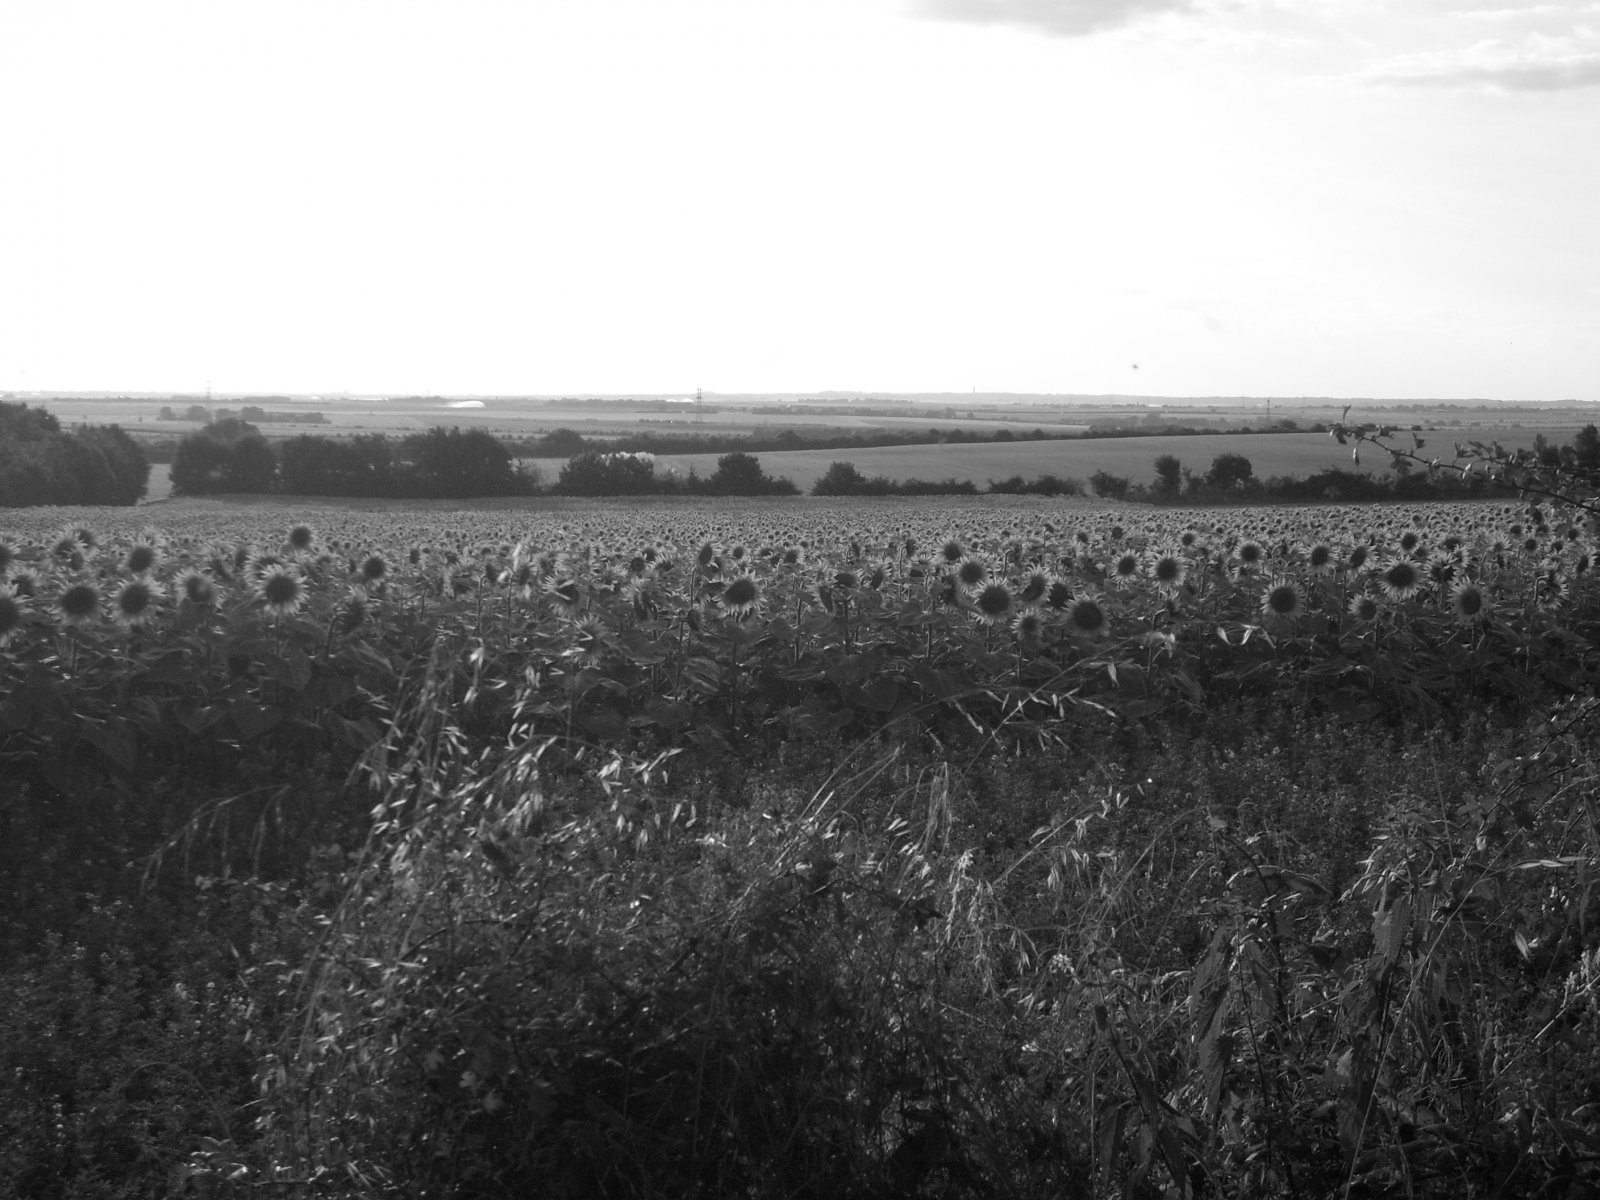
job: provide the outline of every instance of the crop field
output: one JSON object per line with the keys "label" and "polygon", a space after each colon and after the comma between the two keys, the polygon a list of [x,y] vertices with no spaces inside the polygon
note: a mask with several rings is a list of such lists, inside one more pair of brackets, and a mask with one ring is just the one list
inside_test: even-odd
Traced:
{"label": "crop field", "polygon": [[[815,1180],[820,1195],[1487,1195],[1580,1194],[1600,1184],[1593,1064],[1600,1049],[1600,739],[1593,722],[1600,644],[1595,522],[1583,508],[1529,503],[1173,509],[1025,497],[923,500],[509,501],[490,506],[171,501],[133,510],[12,510],[0,525],[0,892],[9,965],[0,976],[0,1169],[143,1176],[145,1194],[376,1194],[767,1195],[771,1178]],[[1246,453],[1260,476],[1327,465],[1325,436],[1073,444],[946,448],[901,460],[905,476],[1147,473],[1168,450],[1199,470],[1224,448]],[[775,453],[767,472],[803,477]]]}
{"label": "crop field", "polygon": [[[788,478],[806,492],[835,461],[852,461],[864,476],[885,476],[894,481],[916,478],[927,480],[966,479],[979,485],[1020,475],[1029,479],[1048,473],[1084,481],[1101,469],[1146,485],[1154,478],[1154,459],[1172,453],[1190,470],[1203,476],[1217,455],[1236,452],[1248,458],[1258,479],[1279,475],[1305,476],[1330,467],[1380,474],[1389,467],[1388,456],[1368,454],[1359,464],[1337,450],[1324,433],[1285,433],[1242,436],[1215,434],[884,447],[844,450],[794,450],[759,454],[767,475]],[[704,479],[716,470],[718,454],[660,455],[657,467],[685,474],[693,468]],[[1453,457],[1455,436],[1448,432],[1423,434],[1428,447],[1448,461]],[[1506,430],[1492,434],[1508,447],[1531,446],[1535,430]],[[530,459],[544,481],[558,478],[563,459]]]}

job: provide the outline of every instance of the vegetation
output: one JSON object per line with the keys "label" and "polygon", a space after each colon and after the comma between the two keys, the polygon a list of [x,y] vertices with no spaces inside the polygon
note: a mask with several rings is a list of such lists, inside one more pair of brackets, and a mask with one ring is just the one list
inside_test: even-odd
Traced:
{"label": "vegetation", "polygon": [[64,432],[53,414],[26,405],[0,402],[0,509],[42,505],[133,505],[143,496],[150,469],[133,440],[118,426],[86,426]]}
{"label": "vegetation", "polygon": [[281,442],[276,453],[255,427],[236,418],[215,421],[179,443],[172,469],[174,495],[280,491],[295,495],[327,495],[422,499],[525,495],[533,490],[533,480],[514,468],[505,446],[487,431],[437,427],[392,442],[382,434],[362,435],[343,440],[304,434]]}
{"label": "vegetation", "polygon": [[1102,425],[1076,432],[1048,432],[1042,428],[1022,431],[958,428],[835,430],[816,431],[806,427],[785,428],[773,433],[642,432],[635,434],[586,435],[565,426],[536,437],[509,443],[513,456],[531,458],[571,458],[587,451],[602,454],[647,454],[657,456],[738,452],[750,453],[783,452],[805,449],[850,450],[907,445],[948,445],[1022,441],[1053,441],[1133,437],[1212,435],[1246,436],[1259,433],[1324,432],[1327,426],[1318,423],[1302,424],[1289,418],[1228,428],[1189,425],[1181,422],[1144,423],[1136,421],[1123,425]]}
{"label": "vegetation", "polygon": [[[1140,508],[1029,496],[745,503],[549,501],[539,513],[168,506],[158,531],[118,513],[20,512],[0,552],[0,907],[0,1173],[21,1196],[678,1196],[1537,1196],[1590,1194],[1600,1182],[1600,931],[1595,496],[1579,460],[1495,456],[1476,460],[1528,494],[1517,502],[1370,507]],[[1386,447],[1383,429],[1341,425],[1346,445]]]}

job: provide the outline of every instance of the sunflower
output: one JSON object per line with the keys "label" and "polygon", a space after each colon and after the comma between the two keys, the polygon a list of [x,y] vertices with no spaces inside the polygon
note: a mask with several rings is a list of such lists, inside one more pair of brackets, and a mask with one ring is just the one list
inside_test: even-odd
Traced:
{"label": "sunflower", "polygon": [[997,581],[988,584],[978,591],[974,598],[975,614],[983,624],[991,626],[1004,622],[1009,618],[1013,607],[1013,597],[1009,588],[1003,583]]}
{"label": "sunflower", "polygon": [[587,617],[576,624],[573,630],[573,643],[569,653],[579,666],[586,667],[593,667],[599,664],[606,648],[606,643],[604,626],[594,617]]}
{"label": "sunflower", "polygon": [[744,620],[758,609],[761,601],[761,591],[754,578],[747,573],[735,577],[728,583],[720,598],[721,607],[727,615],[737,620]]}
{"label": "sunflower", "polygon": [[57,598],[57,606],[65,623],[74,626],[82,625],[98,619],[100,614],[101,594],[92,583],[80,582],[65,589]]}
{"label": "sunflower", "polygon": [[124,559],[123,566],[124,570],[131,575],[140,575],[150,573],[160,564],[160,552],[155,543],[148,541],[140,541],[133,545]]}
{"label": "sunflower", "polygon": [[306,597],[304,584],[299,574],[281,563],[275,563],[259,576],[257,584],[257,593],[265,608],[274,615],[279,617],[291,615],[298,611]]}
{"label": "sunflower", "polygon": [[1168,548],[1155,553],[1150,565],[1150,573],[1157,586],[1163,591],[1172,592],[1180,588],[1186,579],[1187,567],[1183,559],[1175,550]]}
{"label": "sunflower", "polygon": [[1336,564],[1333,552],[1330,546],[1324,542],[1319,542],[1311,547],[1307,554],[1307,564],[1310,571],[1315,574],[1321,575],[1329,573],[1333,570]]}
{"label": "sunflower", "polygon": [[1535,585],[1536,602],[1541,609],[1555,609],[1567,598],[1568,590],[1567,582],[1555,567],[1547,567],[1536,580]]}
{"label": "sunflower", "polygon": [[388,573],[389,569],[386,559],[380,553],[373,553],[365,557],[360,565],[360,574],[362,578],[368,585],[375,584],[383,580]]}
{"label": "sunflower", "polygon": [[1370,593],[1364,592],[1353,597],[1348,607],[1348,611],[1360,621],[1369,622],[1375,620],[1381,610],[1381,606],[1377,597]]}
{"label": "sunflower", "polygon": [[159,588],[146,578],[137,577],[123,583],[116,592],[113,604],[113,615],[117,622],[129,627],[141,626],[153,618],[160,595]]}
{"label": "sunflower", "polygon": [[1370,555],[1370,548],[1364,544],[1357,544],[1351,551],[1346,561],[1347,569],[1352,572],[1360,571],[1366,564]]}
{"label": "sunflower", "polygon": [[315,541],[315,532],[309,524],[300,523],[291,527],[288,534],[288,544],[291,550],[297,554],[309,552]]}
{"label": "sunflower", "polygon": [[952,538],[946,541],[941,548],[940,554],[944,562],[952,566],[962,561],[966,556],[967,552],[960,541]]}
{"label": "sunflower", "polygon": [[563,575],[552,577],[545,582],[543,589],[553,611],[562,617],[575,618],[580,615],[584,607],[585,596],[583,590],[574,578]]}
{"label": "sunflower", "polygon": [[1455,619],[1462,624],[1469,625],[1476,624],[1484,618],[1487,605],[1486,599],[1480,587],[1470,579],[1463,578],[1451,588],[1451,607]]}
{"label": "sunflower", "polygon": [[1393,559],[1380,572],[1378,578],[1381,587],[1389,600],[1397,602],[1408,600],[1417,594],[1423,582],[1423,576],[1417,565],[1406,559]]}
{"label": "sunflower", "polygon": [[1264,616],[1286,619],[1292,619],[1302,614],[1305,606],[1304,596],[1298,584],[1292,580],[1282,577],[1278,577],[1270,582],[1261,600],[1261,611]]}
{"label": "sunflower", "polygon": [[1030,607],[1039,604],[1045,597],[1051,582],[1049,576],[1041,571],[1035,571],[1030,574],[1017,599],[1020,605]]}
{"label": "sunflower", "polygon": [[975,592],[985,584],[989,577],[989,570],[986,563],[980,557],[970,556],[962,560],[956,570],[955,577],[960,586],[969,592]]}
{"label": "sunflower", "polygon": [[214,604],[217,598],[216,587],[210,576],[196,568],[188,568],[178,576],[178,591],[183,601],[194,607],[208,607]]}
{"label": "sunflower", "polygon": [[1011,622],[1011,631],[1021,646],[1030,650],[1037,649],[1042,643],[1045,627],[1045,621],[1038,610],[1022,610]]}
{"label": "sunflower", "polygon": [[23,604],[9,587],[0,586],[0,646],[4,646],[21,626],[24,616]]}
{"label": "sunflower", "polygon": [[1073,599],[1073,593],[1070,585],[1065,579],[1055,578],[1050,583],[1045,594],[1045,605],[1049,608],[1056,611],[1063,611],[1070,605]]}
{"label": "sunflower", "polygon": [[1265,552],[1262,546],[1256,541],[1252,539],[1246,541],[1239,546],[1237,553],[1239,568],[1242,573],[1248,573],[1261,566],[1265,558]]}
{"label": "sunflower", "polygon": [[1108,615],[1100,603],[1094,598],[1084,596],[1072,601],[1066,612],[1066,623],[1074,633],[1085,636],[1096,636],[1105,631],[1108,624]]}
{"label": "sunflower", "polygon": [[1121,583],[1130,583],[1138,577],[1141,571],[1142,563],[1139,555],[1132,552],[1124,552],[1117,557],[1113,564],[1112,573],[1115,579]]}

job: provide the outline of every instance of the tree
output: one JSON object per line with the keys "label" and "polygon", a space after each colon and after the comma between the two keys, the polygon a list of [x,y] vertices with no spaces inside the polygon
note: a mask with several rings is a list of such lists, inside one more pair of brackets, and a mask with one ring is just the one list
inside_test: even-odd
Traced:
{"label": "tree", "polygon": [[235,418],[215,421],[202,430],[180,440],[170,473],[175,495],[271,491],[276,483],[277,464],[270,447],[255,425]]}
{"label": "tree", "polygon": [[706,483],[707,490],[714,494],[740,495],[795,494],[798,490],[792,482],[768,477],[755,456],[740,451],[719,457],[716,470]]}
{"label": "tree", "polygon": [[552,457],[571,457],[582,453],[587,447],[585,438],[578,432],[566,427],[562,427],[544,434],[537,442],[540,454]]}
{"label": "tree", "polygon": [[1600,431],[1593,422],[1584,427],[1575,435],[1572,445],[1575,462],[1579,468],[1590,471],[1600,470]]}
{"label": "tree", "polygon": [[228,485],[231,460],[231,446],[198,434],[185,437],[179,442],[170,471],[173,493],[180,496],[210,494],[232,490]]}
{"label": "tree", "polygon": [[1102,469],[1092,474],[1089,481],[1098,496],[1105,498],[1122,499],[1126,497],[1131,487],[1131,481],[1126,477],[1114,475]]}
{"label": "tree", "polygon": [[830,464],[826,472],[813,484],[812,493],[818,496],[846,496],[862,494],[866,490],[867,480],[853,463],[845,461],[835,461]]}
{"label": "tree", "polygon": [[1180,460],[1172,454],[1164,454],[1157,457],[1154,462],[1156,477],[1156,490],[1158,494],[1167,497],[1176,496],[1180,491],[1182,480],[1182,466]]}
{"label": "tree", "polygon": [[1253,479],[1253,467],[1249,459],[1237,453],[1226,452],[1215,457],[1206,478],[1207,483],[1218,490],[1229,491],[1245,484]]}
{"label": "tree", "polygon": [[647,494],[658,490],[654,474],[654,461],[652,455],[633,453],[602,453],[590,450],[574,456],[562,467],[556,486],[558,492],[568,495],[590,496]]}
{"label": "tree", "polygon": [[519,486],[506,447],[488,431],[435,427],[420,434],[409,435],[401,441],[398,454],[409,494],[431,498],[461,498],[514,494]]}

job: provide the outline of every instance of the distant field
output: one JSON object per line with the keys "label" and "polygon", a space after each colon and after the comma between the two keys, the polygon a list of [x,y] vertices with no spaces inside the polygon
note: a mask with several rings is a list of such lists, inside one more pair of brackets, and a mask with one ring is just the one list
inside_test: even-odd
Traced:
{"label": "distant field", "polygon": [[[1388,469],[1386,455],[1367,453],[1359,465],[1326,434],[1296,433],[1288,434],[1167,436],[1000,443],[909,446],[848,450],[801,450],[758,454],[767,475],[789,478],[805,492],[837,461],[851,461],[865,476],[886,476],[891,479],[969,479],[980,486],[1016,475],[1032,478],[1047,473],[1087,481],[1096,471],[1105,470],[1143,484],[1153,480],[1155,458],[1172,453],[1190,470],[1203,475],[1217,455],[1230,452],[1245,455],[1259,478],[1281,475],[1305,476],[1330,467],[1374,473]],[[657,466],[687,473],[692,467],[703,477],[715,472],[718,454],[660,456]],[[1458,433],[1422,434],[1426,450],[1450,459]],[[558,478],[564,459],[531,459],[546,484]],[[1530,445],[1534,432],[1501,430],[1492,432],[1505,445]],[[1547,431],[1552,440],[1566,440],[1572,434]],[[1409,446],[1408,437],[1396,443]]]}
{"label": "distant field", "polygon": [[[806,492],[834,461],[851,461],[867,477],[881,475],[894,479],[970,479],[980,486],[1020,474],[1029,479],[1049,473],[1086,481],[1101,468],[1144,485],[1154,479],[1153,459],[1170,452],[1188,469],[1203,475],[1218,454],[1235,451],[1250,459],[1256,476],[1308,475],[1329,467],[1372,473],[1388,469],[1384,456],[1367,453],[1359,467],[1326,434],[1220,435],[1096,439],[990,444],[887,447],[859,450],[807,450],[757,454],[768,475],[787,477]],[[1455,441],[1470,435],[1499,440],[1505,446],[1529,446],[1538,432],[1557,443],[1568,441],[1576,430],[1515,430],[1423,432],[1425,451],[1450,459]],[[685,473],[693,466],[703,477],[715,471],[718,454],[661,456],[659,466]],[[158,502],[171,496],[170,467],[158,463],[151,468],[145,503]],[[556,481],[565,459],[531,459],[543,484]],[[1404,436],[1396,444],[1410,445]]]}

